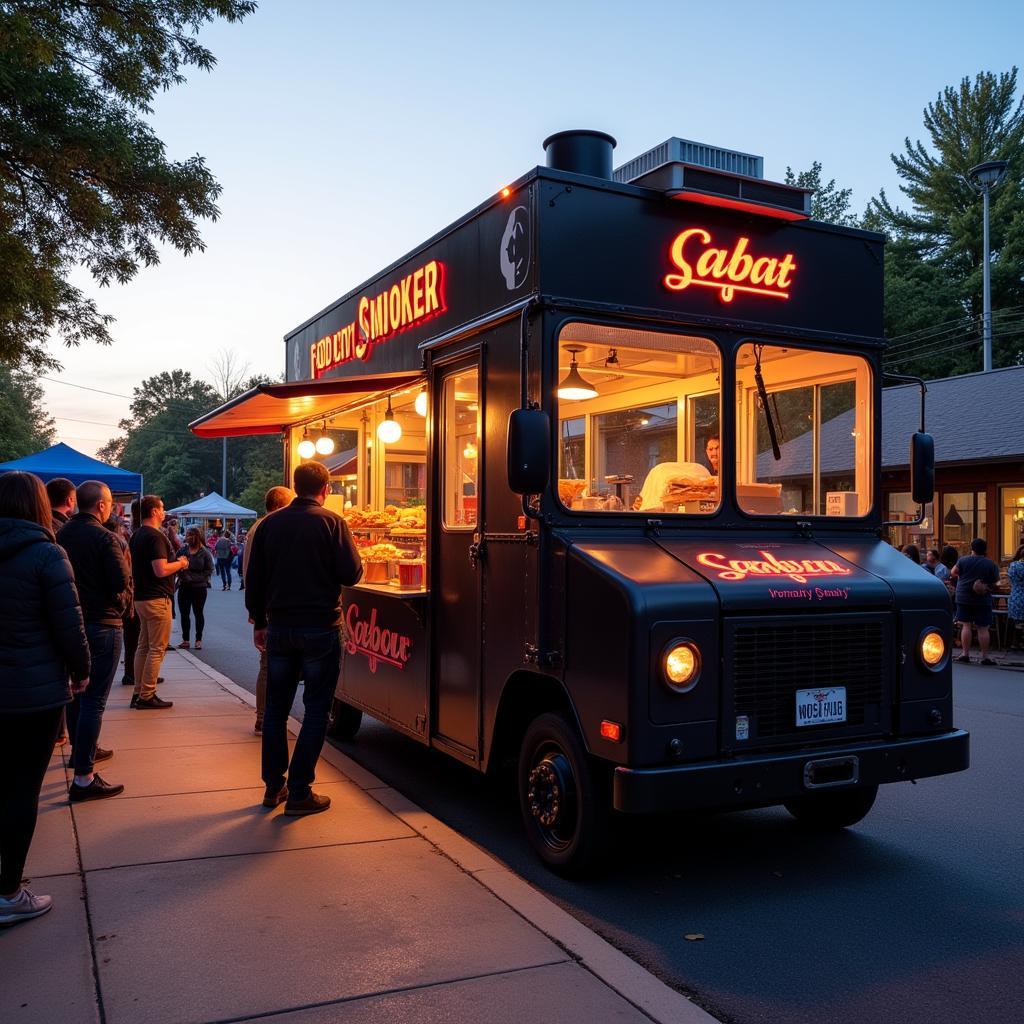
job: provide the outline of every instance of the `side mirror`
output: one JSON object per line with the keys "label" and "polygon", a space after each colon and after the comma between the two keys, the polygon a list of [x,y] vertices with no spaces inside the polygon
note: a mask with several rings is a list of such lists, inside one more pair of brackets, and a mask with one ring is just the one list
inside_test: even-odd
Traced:
{"label": "side mirror", "polygon": [[931,434],[918,431],[911,436],[910,453],[911,483],[912,500],[917,504],[924,505],[929,503],[934,499],[935,475],[934,440]]}
{"label": "side mirror", "polygon": [[550,420],[547,413],[534,409],[517,409],[510,414],[508,426],[507,459],[508,484],[513,492],[521,495],[538,494],[546,488],[550,474]]}

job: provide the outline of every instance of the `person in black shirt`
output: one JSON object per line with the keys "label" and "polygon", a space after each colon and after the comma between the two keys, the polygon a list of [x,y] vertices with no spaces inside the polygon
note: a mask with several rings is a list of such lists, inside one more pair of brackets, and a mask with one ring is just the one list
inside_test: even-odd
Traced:
{"label": "person in black shirt", "polygon": [[[268,687],[262,735],[262,777],[266,786],[263,805],[272,808],[285,801],[285,814],[297,816],[325,811],[330,805],[330,797],[312,792],[316,763],[322,749],[342,658],[342,587],[354,585],[362,575],[361,561],[345,520],[323,507],[330,487],[330,474],[321,463],[312,462],[299,465],[293,474],[296,497],[290,505],[265,518],[253,535],[246,577],[246,606],[254,625],[254,645],[268,656]],[[287,741],[287,720],[301,673],[305,683],[303,697],[305,714],[290,762]]]}
{"label": "person in black shirt", "polygon": [[171,607],[174,589],[174,575],[189,566],[187,557],[175,557],[170,544],[160,527],[165,517],[162,499],[154,495],[145,495],[140,502],[142,525],[132,536],[130,545],[135,591],[135,607],[140,620],[140,633],[134,666],[135,689],[130,707],[141,710],[170,708],[174,702],[161,700],[156,693],[158,674],[169,640],[172,620]]}
{"label": "person in black shirt", "polygon": [[114,507],[110,488],[98,481],[85,481],[77,491],[78,513],[59,530],[57,540],[66,552],[75,573],[91,656],[91,670],[87,688],[68,705],[67,719],[72,746],[71,764],[75,775],[68,795],[72,802],[116,796],[123,791],[123,785],[111,785],[94,772],[94,762],[108,759],[113,753],[97,746],[105,707],[122,648],[122,617],[130,600],[131,574],[127,561],[117,540],[103,525]]}
{"label": "person in black shirt", "polygon": [[989,657],[990,626],[992,619],[992,604],[991,591],[999,582],[999,568],[987,555],[987,542],[981,538],[975,538],[971,544],[972,555],[959,558],[949,576],[956,584],[956,618],[961,624],[961,654],[956,660],[962,663],[970,663],[970,652],[972,633],[972,624],[976,626],[981,654],[980,664],[990,666],[997,663]]}

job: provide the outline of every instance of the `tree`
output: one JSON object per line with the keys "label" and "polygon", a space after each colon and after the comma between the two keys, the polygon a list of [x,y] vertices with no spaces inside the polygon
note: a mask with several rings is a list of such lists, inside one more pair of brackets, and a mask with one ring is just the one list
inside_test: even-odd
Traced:
{"label": "tree", "polygon": [[858,227],[858,218],[851,212],[850,203],[853,189],[839,189],[834,178],[824,185],[821,180],[822,164],[818,161],[814,161],[810,170],[794,174],[793,170],[787,166],[785,178],[786,184],[813,190],[811,205],[811,217],[815,220],[845,226]]}
{"label": "tree", "polygon": [[[1017,68],[998,75],[986,71],[943,90],[924,110],[924,122],[932,147],[905,139],[904,153],[891,155],[903,184],[899,187],[910,202],[909,211],[892,205],[883,190],[870,202],[865,223],[889,234],[907,287],[897,287],[895,275],[887,274],[886,326],[910,344],[916,341],[919,359],[902,367],[934,377],[967,368],[979,369],[983,249],[982,198],[969,179],[969,168],[985,160],[1002,159],[1008,162],[1006,178],[992,194],[990,211],[992,303],[996,325],[993,349],[994,365],[1013,364],[1021,359],[1020,317],[1005,315],[1024,305],[1024,97],[1015,101]],[[929,287],[938,298],[930,324],[924,324]],[[945,334],[939,329],[955,308],[961,322],[958,327],[947,324]]]}
{"label": "tree", "polygon": [[48,447],[53,443],[55,424],[43,407],[43,392],[41,387],[31,375],[0,364],[0,461],[14,460]]}
{"label": "tree", "polygon": [[140,115],[150,114],[155,93],[185,81],[184,68],[212,69],[216,58],[195,38],[200,28],[217,18],[237,22],[256,9],[252,0],[0,0],[0,267],[0,359],[12,365],[57,366],[43,346],[50,332],[56,332],[68,346],[87,340],[109,344],[111,318],[68,279],[74,266],[85,265],[100,285],[128,282],[141,267],[159,263],[159,244],[169,244],[186,255],[204,248],[197,221],[217,218],[220,187],[199,154],[182,161],[168,160],[163,143]]}

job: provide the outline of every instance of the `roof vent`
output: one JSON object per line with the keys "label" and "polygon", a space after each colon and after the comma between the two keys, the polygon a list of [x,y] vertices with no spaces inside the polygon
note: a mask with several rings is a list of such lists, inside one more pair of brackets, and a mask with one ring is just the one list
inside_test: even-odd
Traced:
{"label": "roof vent", "polygon": [[811,190],[763,180],[763,158],[674,137],[614,170],[614,180],[660,191],[672,198],[744,211],[755,214],[789,220],[807,219],[810,215]]}
{"label": "roof vent", "polygon": [[547,167],[607,179],[612,179],[612,151],[617,141],[606,133],[589,130],[570,130],[554,134],[545,139],[543,144],[547,157]]}

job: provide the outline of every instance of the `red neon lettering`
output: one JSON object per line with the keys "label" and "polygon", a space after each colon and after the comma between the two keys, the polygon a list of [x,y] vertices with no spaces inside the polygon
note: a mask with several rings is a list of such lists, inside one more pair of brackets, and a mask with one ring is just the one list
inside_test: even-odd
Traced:
{"label": "red neon lettering", "polygon": [[[670,246],[670,260],[677,271],[666,274],[663,280],[666,288],[673,291],[681,291],[693,285],[718,289],[722,301],[730,303],[737,291],[785,299],[789,299],[789,289],[796,266],[793,254],[788,252],[781,260],[775,257],[755,257],[747,252],[751,240],[746,237],[739,238],[733,250],[712,247],[712,236],[707,230],[697,227],[680,232]],[[687,247],[693,238],[704,247],[693,263],[687,257]]]}
{"label": "red neon lettering", "polygon": [[361,654],[367,658],[371,672],[376,672],[379,663],[383,662],[401,670],[409,660],[411,647],[413,642],[411,638],[392,630],[377,625],[377,609],[372,609],[368,621],[360,619],[359,605],[351,603],[346,612],[346,651],[350,654]]}
{"label": "red neon lettering", "polygon": [[310,347],[310,375],[316,379],[332,368],[355,359],[369,360],[375,346],[446,311],[444,288],[444,263],[432,260],[374,296],[359,296],[355,320],[339,330],[312,343]]}
{"label": "red neon lettering", "polygon": [[769,552],[759,551],[764,560],[750,560],[728,559],[724,554],[712,552],[697,554],[697,560],[701,565],[716,570],[719,579],[733,581],[743,580],[749,576],[787,577],[797,582],[806,582],[808,577],[835,576],[851,575],[852,570],[832,560],[815,560],[811,559],[797,560],[779,560]]}

